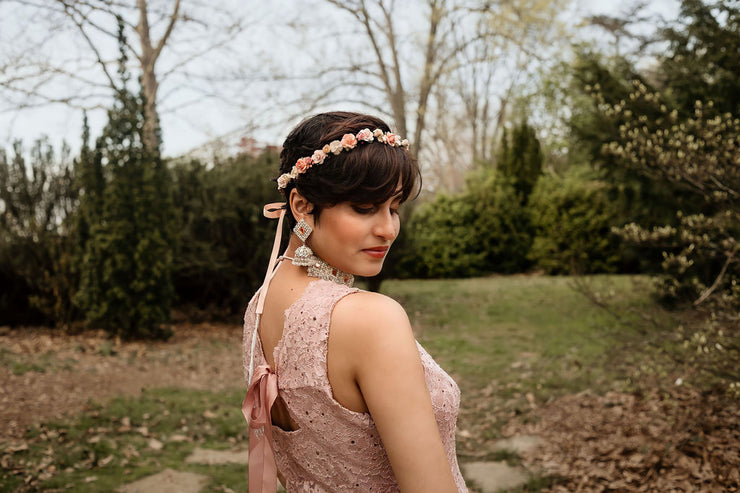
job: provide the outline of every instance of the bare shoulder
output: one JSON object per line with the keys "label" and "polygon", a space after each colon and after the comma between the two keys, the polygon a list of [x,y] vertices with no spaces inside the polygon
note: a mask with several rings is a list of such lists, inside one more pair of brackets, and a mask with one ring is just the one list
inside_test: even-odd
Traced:
{"label": "bare shoulder", "polygon": [[344,297],[336,304],[331,317],[331,335],[336,347],[340,347],[351,355],[355,355],[363,360],[375,353],[380,357],[399,357],[405,354],[412,357],[416,350],[416,344],[411,326],[406,312],[398,302],[382,294],[363,291]]}
{"label": "bare shoulder", "polygon": [[354,336],[361,336],[368,331],[375,335],[398,331],[405,332],[412,330],[406,313],[402,306],[392,298],[378,293],[361,291],[340,299],[335,306],[331,318],[333,330],[352,332]]}

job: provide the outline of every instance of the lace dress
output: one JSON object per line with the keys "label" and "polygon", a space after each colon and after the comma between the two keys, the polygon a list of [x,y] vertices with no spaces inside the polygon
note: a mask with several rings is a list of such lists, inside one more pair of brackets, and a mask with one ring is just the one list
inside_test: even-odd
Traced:
{"label": "lace dress", "polygon": [[[328,378],[326,359],[330,317],[334,306],[341,298],[359,290],[324,280],[315,280],[308,285],[301,297],[286,310],[283,335],[274,350],[275,372],[278,377],[278,392],[297,427],[297,431],[285,431],[275,425],[271,427],[277,467],[285,479],[287,492],[397,492],[399,488],[371,415],[346,409],[334,399]],[[460,397],[459,387],[417,342],[440,434],[457,487],[460,492],[468,492],[459,469],[455,449],[455,429]],[[255,295],[245,313],[244,347],[245,375],[249,373],[249,357],[257,296]],[[254,367],[267,364],[260,342],[255,342]]]}

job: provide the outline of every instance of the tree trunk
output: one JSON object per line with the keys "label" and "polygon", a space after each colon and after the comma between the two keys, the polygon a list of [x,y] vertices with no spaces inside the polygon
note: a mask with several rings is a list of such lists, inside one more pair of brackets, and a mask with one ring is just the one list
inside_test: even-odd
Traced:
{"label": "tree trunk", "polygon": [[159,130],[159,117],[157,109],[157,95],[159,84],[155,70],[156,62],[172,31],[177,20],[181,0],[177,0],[169,20],[168,26],[164,34],[154,47],[150,35],[150,28],[148,20],[148,7],[147,0],[137,0],[137,7],[139,11],[139,21],[136,28],[141,46],[141,52],[139,59],[142,72],[141,83],[144,98],[145,98],[143,139],[146,146],[152,150],[159,149],[161,141]]}

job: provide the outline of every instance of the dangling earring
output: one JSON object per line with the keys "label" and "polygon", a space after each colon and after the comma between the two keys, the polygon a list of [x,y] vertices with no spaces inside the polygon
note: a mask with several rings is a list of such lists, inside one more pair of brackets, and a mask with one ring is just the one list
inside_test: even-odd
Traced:
{"label": "dangling earring", "polygon": [[316,258],[313,252],[305,243],[312,232],[312,229],[308,223],[301,218],[294,227],[293,231],[303,243],[303,244],[296,249],[292,262],[293,265],[302,266],[308,266],[312,265],[316,262]]}

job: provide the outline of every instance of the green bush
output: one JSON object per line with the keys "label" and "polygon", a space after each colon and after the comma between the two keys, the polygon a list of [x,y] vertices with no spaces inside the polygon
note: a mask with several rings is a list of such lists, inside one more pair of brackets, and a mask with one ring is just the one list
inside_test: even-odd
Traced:
{"label": "green bush", "polygon": [[251,295],[262,282],[271,248],[276,222],[262,217],[263,204],[281,200],[281,195],[277,192],[275,182],[270,180],[277,174],[279,156],[274,150],[266,150],[257,157],[241,155],[216,164],[211,167],[197,161],[174,163],[172,169],[174,180],[174,199],[177,210],[178,249],[173,266],[173,278],[179,304],[200,308],[215,308],[231,314],[241,311]]}
{"label": "green bush", "polygon": [[528,211],[535,233],[529,257],[537,267],[550,274],[614,272],[619,264],[619,243],[611,231],[615,218],[614,206],[607,198],[605,184],[576,169],[563,176],[547,175],[541,178],[530,197]]}
{"label": "green bush", "polygon": [[419,207],[412,218],[409,228],[409,240],[410,248],[401,262],[405,270],[403,277],[411,276],[426,277],[470,277],[493,273],[504,273],[519,272],[529,267],[526,255],[531,242],[528,220],[519,196],[505,180],[497,180],[492,171],[484,170],[472,175],[466,192],[453,196],[440,194],[431,202]]}
{"label": "green bush", "polygon": [[0,324],[64,324],[77,314],[71,300],[76,282],[76,265],[73,258],[74,246],[69,243],[67,232],[70,217],[76,204],[71,159],[66,145],[56,154],[47,138],[40,138],[27,151],[19,140],[13,146],[11,155],[0,147],[0,287]]}

